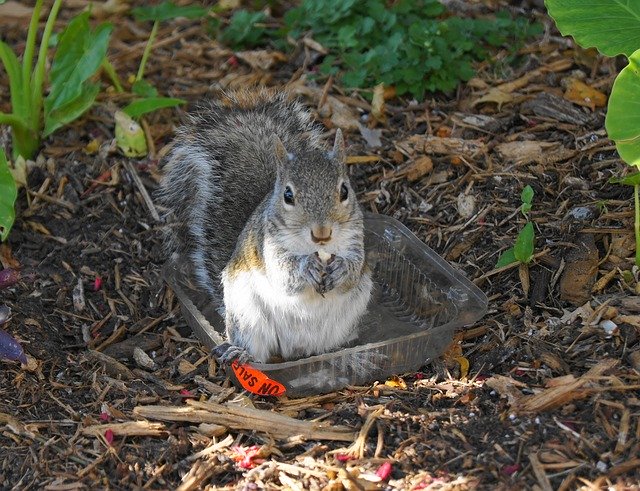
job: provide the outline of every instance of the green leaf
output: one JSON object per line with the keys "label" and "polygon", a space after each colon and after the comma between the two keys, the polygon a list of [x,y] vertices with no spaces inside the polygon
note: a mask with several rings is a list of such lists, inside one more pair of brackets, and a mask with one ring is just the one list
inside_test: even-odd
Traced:
{"label": "green leaf", "polygon": [[526,204],[531,205],[534,194],[535,194],[533,189],[530,185],[526,185],[523,189],[521,193],[521,200],[523,204]]}
{"label": "green leaf", "polygon": [[21,118],[28,119],[28,108],[26,102],[28,98],[30,88],[23,85],[21,66],[15,54],[6,43],[0,41],[0,58],[8,75],[12,108],[12,112]]}
{"label": "green leaf", "polygon": [[15,219],[15,211],[14,206],[17,195],[17,190],[15,182],[12,175],[9,170],[6,156],[3,149],[0,148],[0,241],[6,241]]}
{"label": "green leaf", "polygon": [[531,211],[532,207],[532,201],[534,194],[533,188],[527,184],[521,193],[521,199],[522,203],[521,207],[521,211],[525,216]]}
{"label": "green leaf", "polygon": [[187,102],[181,99],[164,97],[151,97],[134,101],[125,107],[123,110],[128,116],[135,119],[147,113],[152,112],[158,109],[178,106]]}
{"label": "green leaf", "polygon": [[520,262],[526,264],[530,262],[533,256],[535,236],[533,224],[528,221],[520,232],[516,240],[514,247],[514,257]]}
{"label": "green leaf", "polygon": [[640,185],[640,172],[636,172],[622,178],[613,177],[608,180],[609,183],[615,184],[632,185],[630,186]]}
{"label": "green leaf", "polygon": [[253,13],[246,10],[238,10],[233,15],[230,20],[229,26],[225,29],[221,37],[222,41],[230,44],[235,47],[247,46],[251,47],[257,45],[265,34],[267,30],[255,25],[265,20],[267,16],[262,12],[257,12]]}
{"label": "green leaf", "polygon": [[155,97],[159,94],[156,88],[144,79],[142,79],[134,82],[132,86],[132,91],[133,93],[142,97]]}
{"label": "green leaf", "polygon": [[503,252],[500,256],[494,268],[498,268],[517,262],[514,253],[514,248],[512,247]]}
{"label": "green leaf", "polygon": [[139,7],[132,9],[132,12],[137,21],[164,21],[180,17],[195,19],[203,17],[207,14],[208,10],[202,7],[194,5],[190,6],[178,6],[170,1],[166,0],[160,4],[155,6]]}
{"label": "green leaf", "polygon": [[50,74],[51,90],[45,101],[45,112],[48,113],[71,102],[80,97],[83,91],[83,84],[99,69],[106,54],[110,35],[113,27],[109,24],[101,24],[92,32],[88,23],[89,11],[75,17],[62,34],[54,59]]}
{"label": "green leaf", "polygon": [[85,83],[82,87],[82,91],[77,97],[54,109],[48,111],[45,115],[45,126],[43,136],[46,137],[62,126],[76,119],[89,109],[93,104],[100,89],[99,84]]}
{"label": "green leaf", "polygon": [[618,152],[623,160],[630,165],[640,166],[640,48],[630,56],[628,65],[620,73],[615,80],[609,100],[605,123],[608,135],[611,139],[615,141]]}
{"label": "green leaf", "polygon": [[555,21],[561,33],[566,36],[572,36],[582,47],[595,47],[605,55],[612,56],[623,54],[630,56],[640,45],[640,0],[545,0],[545,4],[550,15]]}

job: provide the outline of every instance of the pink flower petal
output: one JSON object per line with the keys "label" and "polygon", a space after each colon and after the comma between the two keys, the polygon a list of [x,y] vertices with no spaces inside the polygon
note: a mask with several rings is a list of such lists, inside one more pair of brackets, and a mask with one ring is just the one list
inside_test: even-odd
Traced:
{"label": "pink flower petal", "polygon": [[112,445],[114,438],[114,433],[112,429],[107,429],[104,435],[105,439],[109,445]]}
{"label": "pink flower petal", "polygon": [[335,456],[338,461],[342,462],[346,462],[353,459],[353,458],[351,455],[347,454],[336,454]]}
{"label": "pink flower petal", "polygon": [[519,464],[511,464],[513,465],[508,465],[503,467],[501,471],[503,475],[510,476],[519,471],[523,467]]}
{"label": "pink flower petal", "polygon": [[180,395],[185,399],[194,399],[195,397],[195,395],[190,391],[186,389],[181,389],[180,391]]}
{"label": "pink flower petal", "polygon": [[390,476],[392,471],[393,470],[392,465],[390,462],[384,462],[378,469],[375,474],[383,480],[387,480]]}

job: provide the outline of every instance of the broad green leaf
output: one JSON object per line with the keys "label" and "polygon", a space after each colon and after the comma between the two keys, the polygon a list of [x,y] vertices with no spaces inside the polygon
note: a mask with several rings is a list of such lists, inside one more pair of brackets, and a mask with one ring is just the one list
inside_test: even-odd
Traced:
{"label": "broad green leaf", "polygon": [[99,69],[106,54],[109,39],[113,26],[104,22],[92,31],[89,25],[89,12],[85,12],[72,19],[60,38],[50,73],[51,90],[45,101],[45,111],[50,112],[78,98],[83,91],[83,84]]}
{"label": "broad green leaf", "polygon": [[5,152],[0,148],[0,241],[6,241],[15,219],[15,211],[14,206],[17,195],[17,190],[15,182],[12,175],[9,170]]}
{"label": "broad green leaf", "polygon": [[640,185],[640,172],[636,172],[622,178],[618,178],[614,177],[610,178],[608,182],[614,184],[633,185],[631,186]]}
{"label": "broad green leaf", "polygon": [[566,36],[572,36],[582,47],[595,47],[605,55],[612,56],[623,54],[630,56],[640,45],[640,0],[545,0],[545,4],[550,15],[555,21],[561,33]]}
{"label": "broad green leaf", "polygon": [[45,116],[45,126],[43,134],[45,138],[57,129],[66,124],[76,119],[80,116],[92,106],[98,93],[100,88],[98,84],[88,83],[82,84],[82,91],[79,96],[61,106],[47,112]]}
{"label": "broad green leaf", "polygon": [[167,0],[158,5],[145,7],[137,7],[131,10],[137,21],[163,21],[173,19],[179,17],[183,17],[191,19],[204,17],[207,13],[207,9],[199,6],[177,6],[172,2]]}
{"label": "broad green leaf", "polygon": [[520,262],[525,264],[530,262],[533,256],[535,235],[534,234],[534,228],[532,222],[527,222],[518,235],[514,247],[514,257]]}
{"label": "broad green leaf", "polygon": [[156,88],[144,79],[142,79],[134,82],[132,86],[132,91],[133,93],[142,97],[155,97],[159,94]]}
{"label": "broad green leaf", "polygon": [[146,155],[148,150],[146,140],[143,130],[139,124],[122,111],[115,112],[115,136],[117,145],[127,157],[142,157]]}
{"label": "broad green leaf", "polygon": [[123,110],[128,116],[135,119],[147,113],[163,108],[174,107],[187,102],[181,99],[164,97],[151,97],[134,101],[125,107]]}
{"label": "broad green leaf", "polygon": [[500,256],[494,268],[498,268],[517,262],[514,253],[514,248],[512,247],[503,252]]}
{"label": "broad green leaf", "polygon": [[615,141],[618,152],[623,160],[630,165],[640,166],[640,48],[630,56],[628,65],[620,73],[615,80],[609,100],[605,123],[608,135],[611,139]]}

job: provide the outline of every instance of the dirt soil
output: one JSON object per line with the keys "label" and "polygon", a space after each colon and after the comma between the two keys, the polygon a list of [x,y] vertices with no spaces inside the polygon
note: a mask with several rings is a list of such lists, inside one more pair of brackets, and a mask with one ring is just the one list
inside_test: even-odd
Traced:
{"label": "dirt soil", "polygon": [[[161,93],[194,102],[228,88],[289,84],[327,128],[327,141],[338,125],[346,131],[353,179],[364,209],[396,217],[488,295],[489,310],[482,320],[460,332],[444,355],[414,372],[325,395],[299,399],[255,397],[236,388],[187,327],[176,300],[161,278],[163,223],[143,197],[157,188],[161,158],[185,109],[159,111],[146,117],[145,128],[154,145],[148,158],[126,159],[115,148],[113,114],[129,97],[105,89],[92,111],[46,140],[17,201],[18,218],[8,241],[0,250],[3,266],[20,269],[22,280],[0,292],[0,303],[12,308],[12,318],[1,327],[23,344],[29,365],[0,360],[0,489],[89,489],[637,489],[640,478],[640,289],[634,259],[632,188],[607,181],[628,171],[604,132],[604,108],[598,94],[608,94],[621,63],[578,48],[558,35],[548,18],[537,10],[514,10],[543,22],[546,34],[522,50],[516,67],[502,63],[478,65],[478,76],[451,94],[438,94],[421,103],[390,97],[377,115],[363,94],[309,79],[319,55],[307,44],[286,57],[267,52],[233,53],[208,37],[204,22],[180,20],[164,23],[149,61],[148,77]],[[118,15],[109,57],[123,79],[135,73],[150,27]],[[529,218],[535,229],[534,259],[527,265],[494,268],[501,252],[512,246],[526,219],[520,210],[520,191],[528,184],[535,192]],[[21,53],[26,35],[20,24],[0,25],[4,39]],[[0,71],[0,111],[10,110],[7,76]],[[356,123],[380,132],[381,145],[370,147]],[[10,150],[9,129],[2,128],[0,144]],[[150,356],[152,364],[132,354],[136,346]],[[64,8],[59,27],[74,11]]]}

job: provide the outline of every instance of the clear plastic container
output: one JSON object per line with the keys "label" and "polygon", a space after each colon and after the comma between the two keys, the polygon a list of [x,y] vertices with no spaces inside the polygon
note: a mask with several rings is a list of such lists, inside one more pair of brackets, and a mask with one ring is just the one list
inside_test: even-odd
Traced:
{"label": "clear plastic container", "polygon": [[[389,375],[417,370],[432,358],[441,354],[451,342],[456,328],[474,323],[487,312],[487,296],[395,219],[383,215],[365,214],[365,246],[367,260],[373,270],[374,288],[367,312],[361,320],[357,340],[336,351],[288,362],[269,364],[251,363],[250,367],[282,385],[288,396],[303,396],[332,391],[351,385],[360,385],[386,379]],[[224,320],[218,312],[220,306],[213,304],[207,295],[197,289],[192,281],[187,262],[177,259],[166,264],[164,272],[165,278],[179,299],[184,317],[197,336],[209,349],[224,341]]]}

